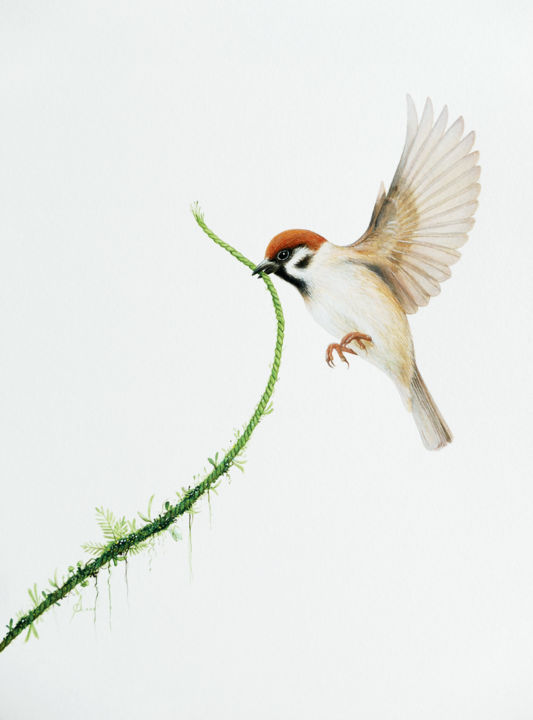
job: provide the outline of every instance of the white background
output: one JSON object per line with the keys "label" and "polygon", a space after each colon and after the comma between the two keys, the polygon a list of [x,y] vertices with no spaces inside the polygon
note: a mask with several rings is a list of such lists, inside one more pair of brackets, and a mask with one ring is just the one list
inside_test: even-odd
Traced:
{"label": "white background", "polygon": [[206,502],[194,520],[191,582],[187,541],[162,544],[152,560],[144,555],[129,562],[129,600],[121,566],[113,573],[111,629],[104,572],[96,611],[72,618],[69,601],[44,617],[38,641],[18,638],[0,658],[0,719],[66,718],[311,719],[533,719],[533,480],[531,476],[531,114],[531,4],[527,2],[184,2],[18,2],[0,3],[0,475],[2,484],[0,619],[2,625],[30,603],[25,589],[84,557],[80,543],[98,539],[94,505],[133,517],[155,492],[158,505],[191,479],[248,418],[267,378],[275,328],[268,294],[246,269],[210,242],[194,223],[188,204],[199,199],[212,229],[257,261],[271,236],[291,226],[313,229],[339,245],[350,242],[366,228],[380,181],[390,182],[404,142],[406,91],[420,108],[427,95],[477,132],[483,185],[476,225],[443,293],[411,320],[419,367],[457,439],[439,454],[425,451],[392,383],[372,367],[353,358],[350,370],[327,368],[322,355],[330,338],[310,320],[295,289],[276,280],[287,315],[286,345],[273,414],[261,424],[249,447],[246,472],[223,484],[214,500],[212,529]]}

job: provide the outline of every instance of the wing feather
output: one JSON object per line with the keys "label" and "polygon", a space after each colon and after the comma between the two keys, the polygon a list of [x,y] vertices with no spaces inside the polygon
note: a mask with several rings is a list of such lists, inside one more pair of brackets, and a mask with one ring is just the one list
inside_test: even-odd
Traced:
{"label": "wing feather", "polygon": [[416,176],[419,170],[424,167],[424,164],[430,154],[434,154],[442,138],[447,122],[447,109],[445,106],[428,136],[423,146],[418,153],[409,173],[409,178],[411,179]]}
{"label": "wing feather", "polygon": [[379,268],[380,272],[395,292],[404,310],[411,313],[429,302],[429,298],[440,292],[440,284],[451,276],[450,266],[461,256],[457,249],[464,244],[474,223],[473,217],[478,205],[480,167],[478,163],[480,153],[471,151],[475,138],[473,131],[463,137],[464,121],[460,117],[447,128],[448,112],[446,106],[434,122],[433,104],[427,99],[419,122],[412,98],[407,96],[407,129],[403,151],[388,193],[381,187],[367,231],[352,247],[362,261]]}
{"label": "wing feather", "polygon": [[480,185],[476,182],[480,174],[480,168],[476,167],[465,172],[454,181],[440,187],[424,197],[420,197],[418,205],[419,212],[431,209],[436,203],[444,203],[459,196],[476,198],[480,190]]}

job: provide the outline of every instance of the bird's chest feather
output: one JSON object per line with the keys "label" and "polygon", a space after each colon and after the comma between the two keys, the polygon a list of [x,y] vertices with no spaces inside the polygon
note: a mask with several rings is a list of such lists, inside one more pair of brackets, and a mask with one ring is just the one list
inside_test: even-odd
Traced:
{"label": "bird's chest feather", "polygon": [[370,271],[363,266],[350,263],[343,263],[336,267],[334,273],[326,268],[321,272],[316,272],[312,278],[306,303],[309,310],[316,321],[333,335],[338,336],[353,331],[358,331],[370,334],[371,329],[375,331],[390,321],[391,312],[387,305],[387,298],[380,287],[381,281]]}
{"label": "bird's chest feather", "polygon": [[338,339],[350,332],[361,332],[372,336],[373,342],[362,356],[394,375],[403,374],[403,369],[410,361],[412,354],[412,343],[408,323],[405,315],[392,293],[379,276],[364,265],[351,262],[337,262],[315,267],[309,285],[309,295],[305,299],[306,304],[316,322]]}

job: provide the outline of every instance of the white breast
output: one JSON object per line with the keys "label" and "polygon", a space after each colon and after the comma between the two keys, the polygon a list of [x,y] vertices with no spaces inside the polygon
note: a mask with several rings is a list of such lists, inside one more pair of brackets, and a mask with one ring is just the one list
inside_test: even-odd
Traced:
{"label": "white breast", "polygon": [[373,340],[366,353],[352,343],[351,347],[362,357],[376,365],[402,383],[410,381],[413,364],[413,353],[411,336],[406,316],[389,287],[377,274],[356,260],[351,251],[328,243],[323,243],[309,267],[306,279],[310,293],[305,302],[315,320],[339,341],[346,333],[358,331],[370,335]]}

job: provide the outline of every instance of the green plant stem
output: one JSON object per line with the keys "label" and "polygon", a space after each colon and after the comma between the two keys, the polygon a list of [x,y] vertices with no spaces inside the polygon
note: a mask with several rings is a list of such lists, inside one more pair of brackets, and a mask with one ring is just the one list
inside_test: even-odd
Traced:
{"label": "green plant stem", "polygon": [[[242,433],[220,462],[214,464],[213,469],[203,480],[185,494],[179,503],[168,508],[151,522],[121,539],[108,545],[100,555],[83,565],[79,564],[63,584],[50,593],[43,593],[44,599],[15,623],[8,625],[8,631],[0,643],[0,653],[22,632],[38,619],[44,612],[64,598],[79,585],[91,577],[96,577],[101,569],[117,559],[126,555],[130,549],[169,527],[176,519],[189,511],[200,497],[206,493],[220,477],[228,472],[235,459],[244,448],[266,409],[273,392],[280,368],[284,331],[284,319],[280,301],[273,284],[267,275],[263,274],[261,276],[271,296],[277,322],[277,333],[272,368],[264,391],[251,418]],[[197,223],[208,236],[240,262],[251,269],[255,267],[253,263],[233,247],[223,241],[208,228],[198,205],[193,205],[192,211]]]}

